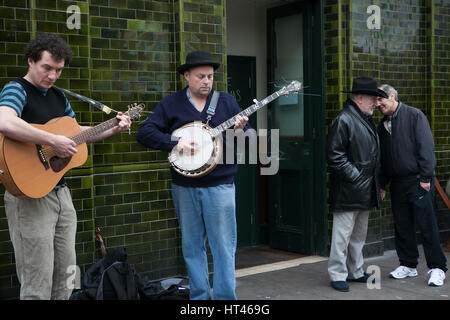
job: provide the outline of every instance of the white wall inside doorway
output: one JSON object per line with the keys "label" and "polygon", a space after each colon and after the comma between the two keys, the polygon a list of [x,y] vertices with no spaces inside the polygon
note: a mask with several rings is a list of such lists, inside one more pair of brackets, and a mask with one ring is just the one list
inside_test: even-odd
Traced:
{"label": "white wall inside doorway", "polygon": [[[256,99],[262,99],[271,93],[267,93],[267,37],[266,32],[267,8],[285,4],[293,1],[265,0],[226,0],[227,29],[227,55],[250,56],[256,57],[256,90],[257,94]],[[267,108],[264,107],[257,112],[257,129],[267,128]],[[249,106],[240,106],[244,108]]]}

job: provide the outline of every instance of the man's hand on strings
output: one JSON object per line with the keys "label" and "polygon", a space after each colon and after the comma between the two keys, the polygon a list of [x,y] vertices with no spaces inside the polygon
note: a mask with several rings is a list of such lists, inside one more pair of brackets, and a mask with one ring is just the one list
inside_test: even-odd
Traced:
{"label": "man's hand on strings", "polygon": [[179,153],[184,153],[188,154],[193,155],[197,152],[196,147],[197,144],[193,141],[182,137],[178,140],[177,149]]}
{"label": "man's hand on strings", "polygon": [[132,122],[131,121],[130,117],[122,112],[118,112],[116,116],[116,117],[119,121],[118,125],[115,127],[115,131],[118,132],[122,132],[126,130],[129,130],[130,127]]}
{"label": "man's hand on strings", "polygon": [[236,121],[234,126],[234,130],[242,129],[244,128],[248,121],[248,117],[246,116],[239,116],[239,114],[236,118]]}
{"label": "man's hand on strings", "polygon": [[70,157],[76,154],[77,153],[76,144],[73,140],[63,135],[54,135],[51,140],[51,146],[52,146],[55,153],[59,158],[65,158]]}

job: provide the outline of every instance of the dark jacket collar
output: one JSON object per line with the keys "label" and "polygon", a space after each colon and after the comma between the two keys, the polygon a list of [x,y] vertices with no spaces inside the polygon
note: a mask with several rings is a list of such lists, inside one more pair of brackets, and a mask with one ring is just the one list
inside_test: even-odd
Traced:
{"label": "dark jacket collar", "polygon": [[403,103],[399,101],[398,100],[398,105],[393,115],[392,114],[392,118],[396,118],[398,116],[400,108],[402,107]]}
{"label": "dark jacket collar", "polygon": [[358,114],[361,119],[365,121],[368,121],[372,119],[372,115],[368,115],[361,111],[361,110],[357,105],[352,99],[347,99],[347,100],[344,105],[351,106],[350,110],[354,111],[352,112]]}
{"label": "dark jacket collar", "polygon": [[364,114],[361,110],[352,99],[348,98],[344,104],[345,105],[347,106],[351,113],[358,117],[363,124],[367,127],[372,134],[376,135],[376,128],[375,124],[371,115]]}

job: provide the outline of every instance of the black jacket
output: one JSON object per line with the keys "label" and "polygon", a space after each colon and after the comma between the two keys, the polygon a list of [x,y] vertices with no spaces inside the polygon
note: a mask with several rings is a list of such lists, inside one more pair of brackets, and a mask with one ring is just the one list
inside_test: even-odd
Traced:
{"label": "black jacket", "polygon": [[327,142],[327,155],[328,169],[330,173],[330,187],[329,198],[330,208],[331,212],[340,211],[367,210],[375,207],[379,208],[381,203],[378,184],[378,177],[380,166],[380,146],[375,124],[371,118],[365,119],[362,113],[352,100],[349,99],[345,102],[344,109],[340,111],[329,127]]}
{"label": "black jacket", "polygon": [[409,106],[400,102],[391,120],[391,128],[392,134],[389,134],[384,126],[384,122],[389,118],[384,117],[378,126],[378,130],[381,146],[381,157],[382,173],[380,177],[380,187],[384,189],[391,179],[403,179],[409,177],[415,178],[419,177],[421,182],[430,182],[434,175],[434,171],[436,164],[436,160],[434,152],[434,143],[430,127],[426,116],[418,109]]}

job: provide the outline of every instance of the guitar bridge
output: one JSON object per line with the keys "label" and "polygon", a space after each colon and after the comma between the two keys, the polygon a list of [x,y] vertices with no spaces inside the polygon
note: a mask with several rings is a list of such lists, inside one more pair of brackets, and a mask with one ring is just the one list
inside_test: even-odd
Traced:
{"label": "guitar bridge", "polygon": [[43,165],[44,165],[45,169],[48,170],[50,166],[43,152],[42,147],[41,145],[36,145],[36,146],[38,157]]}

